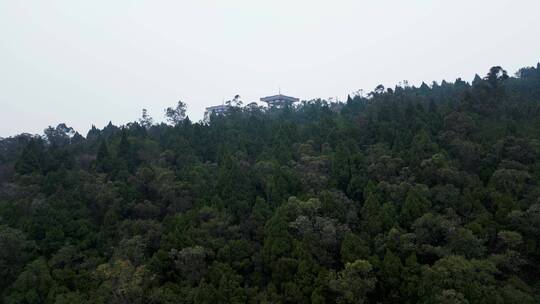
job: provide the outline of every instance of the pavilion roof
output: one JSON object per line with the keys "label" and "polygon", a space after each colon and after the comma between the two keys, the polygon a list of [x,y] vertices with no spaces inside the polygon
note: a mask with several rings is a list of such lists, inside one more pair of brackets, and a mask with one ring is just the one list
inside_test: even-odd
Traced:
{"label": "pavilion roof", "polygon": [[297,98],[280,94],[276,95],[274,95],[260,98],[261,101],[266,102],[281,101],[298,102],[299,100],[299,98]]}

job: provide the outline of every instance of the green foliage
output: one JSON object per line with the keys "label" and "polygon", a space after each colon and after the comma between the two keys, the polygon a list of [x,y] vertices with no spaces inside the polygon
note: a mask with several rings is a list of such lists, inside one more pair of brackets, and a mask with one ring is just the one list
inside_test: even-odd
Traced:
{"label": "green foliage", "polygon": [[404,225],[408,226],[415,220],[420,217],[427,212],[428,212],[431,206],[431,202],[427,199],[420,188],[421,187],[414,187],[408,191],[401,213],[401,217]]}
{"label": "green foliage", "polygon": [[45,154],[44,147],[42,141],[38,139],[31,139],[26,145],[22,151],[15,164],[15,169],[17,173],[22,174],[41,173],[44,168]]}
{"label": "green foliage", "polygon": [[352,233],[347,233],[341,245],[341,257],[343,264],[349,263],[361,259],[367,259],[370,255],[370,249],[366,241],[362,239],[359,235]]}
{"label": "green foliage", "polygon": [[372,272],[372,266],[368,261],[362,260],[358,260],[346,264],[343,270],[332,276],[329,282],[330,289],[337,294],[336,299],[336,303],[366,303],[368,300],[367,296],[375,287],[376,281],[377,281]]}
{"label": "green foliage", "polygon": [[210,117],[208,121],[192,123],[185,115],[185,105],[181,102],[166,111],[169,124],[156,124],[145,110],[140,120],[117,128],[111,122],[103,129],[92,127],[85,138],[64,124],[47,128],[43,137],[25,134],[0,140],[0,303],[409,303],[540,303],[540,140],[540,66],[521,69],[516,77],[509,77],[501,67],[493,67],[484,78],[477,76],[471,84],[462,80],[391,88],[378,87],[366,96],[349,96],[346,103],[332,103],[322,100],[305,101],[297,106],[267,109],[251,105],[243,107],[238,95],[225,115]]}
{"label": "green foliage", "polygon": [[45,303],[51,301],[49,300],[54,294],[55,286],[55,282],[51,276],[45,258],[39,258],[26,266],[23,272],[19,275],[10,288],[5,299],[6,304],[20,304],[32,304]]}
{"label": "green foliage", "polygon": [[1,225],[0,228],[0,290],[5,290],[17,277],[24,267],[30,260],[35,250],[35,243],[27,240],[26,236],[20,230]]}

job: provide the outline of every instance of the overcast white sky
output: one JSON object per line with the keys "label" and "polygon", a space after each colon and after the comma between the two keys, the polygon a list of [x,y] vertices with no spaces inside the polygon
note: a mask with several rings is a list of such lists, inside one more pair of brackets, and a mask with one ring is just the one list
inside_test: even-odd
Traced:
{"label": "overcast white sky", "polygon": [[181,99],[188,104],[188,113],[192,120],[201,120],[205,106],[219,104],[239,93],[245,103],[276,93],[280,87],[282,92],[303,99],[337,97],[342,100],[350,93],[359,89],[370,91],[379,83],[390,86],[407,79],[411,84],[460,77],[470,81],[476,72],[484,74],[492,65],[501,65],[511,73],[524,66],[530,66],[540,60],[540,0],[493,0],[465,1],[421,0],[401,1],[393,0],[354,1],[336,0],[208,1],[204,0],[182,1],[32,1],[0,0],[0,136],[8,136],[23,132],[40,133],[46,126],[66,122],[84,135],[92,124],[102,128],[109,120],[118,125],[137,120],[143,107],[158,121],[163,118],[163,109]]}

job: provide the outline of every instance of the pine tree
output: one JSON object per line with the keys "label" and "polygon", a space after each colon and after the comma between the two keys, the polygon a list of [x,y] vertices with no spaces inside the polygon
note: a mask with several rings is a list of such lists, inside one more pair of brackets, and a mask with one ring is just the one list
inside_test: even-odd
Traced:
{"label": "pine tree", "polygon": [[398,303],[400,298],[399,290],[401,278],[401,274],[403,266],[399,257],[393,253],[390,249],[387,249],[385,256],[382,263],[381,272],[381,283],[384,295],[388,302]]}
{"label": "pine tree", "polygon": [[96,165],[95,167],[97,172],[104,173],[106,173],[110,171],[111,167],[111,162],[107,144],[105,140],[101,139],[96,158]]}
{"label": "pine tree", "polygon": [[362,230],[372,236],[374,236],[381,232],[382,232],[382,208],[381,204],[379,200],[372,189],[372,184],[367,186],[365,191],[366,198],[363,206],[361,210],[361,214],[362,222],[361,224]]}
{"label": "pine tree", "polygon": [[127,169],[131,173],[136,165],[136,159],[134,151],[128,139],[127,133],[125,129],[126,128],[122,128],[120,141],[118,145],[117,152],[117,157],[120,158],[119,163],[121,163],[124,168],[122,169]]}
{"label": "pine tree", "polygon": [[429,210],[431,206],[431,202],[427,198],[422,195],[417,187],[413,187],[408,191],[406,199],[402,209],[401,215],[404,225],[408,226],[413,223],[413,221],[420,217]]}
{"label": "pine tree", "polygon": [[42,141],[37,139],[31,139],[22,151],[21,156],[17,160],[15,164],[15,169],[17,173],[22,174],[41,173],[44,164],[45,154],[44,147]]}

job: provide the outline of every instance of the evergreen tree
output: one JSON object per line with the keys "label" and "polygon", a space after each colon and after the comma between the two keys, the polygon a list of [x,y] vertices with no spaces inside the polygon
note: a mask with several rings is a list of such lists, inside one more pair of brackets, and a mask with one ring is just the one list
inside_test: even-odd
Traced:
{"label": "evergreen tree", "polygon": [[431,206],[431,202],[419,191],[418,187],[412,187],[408,192],[401,213],[401,217],[404,224],[408,227],[415,220],[420,217],[429,210]]}

